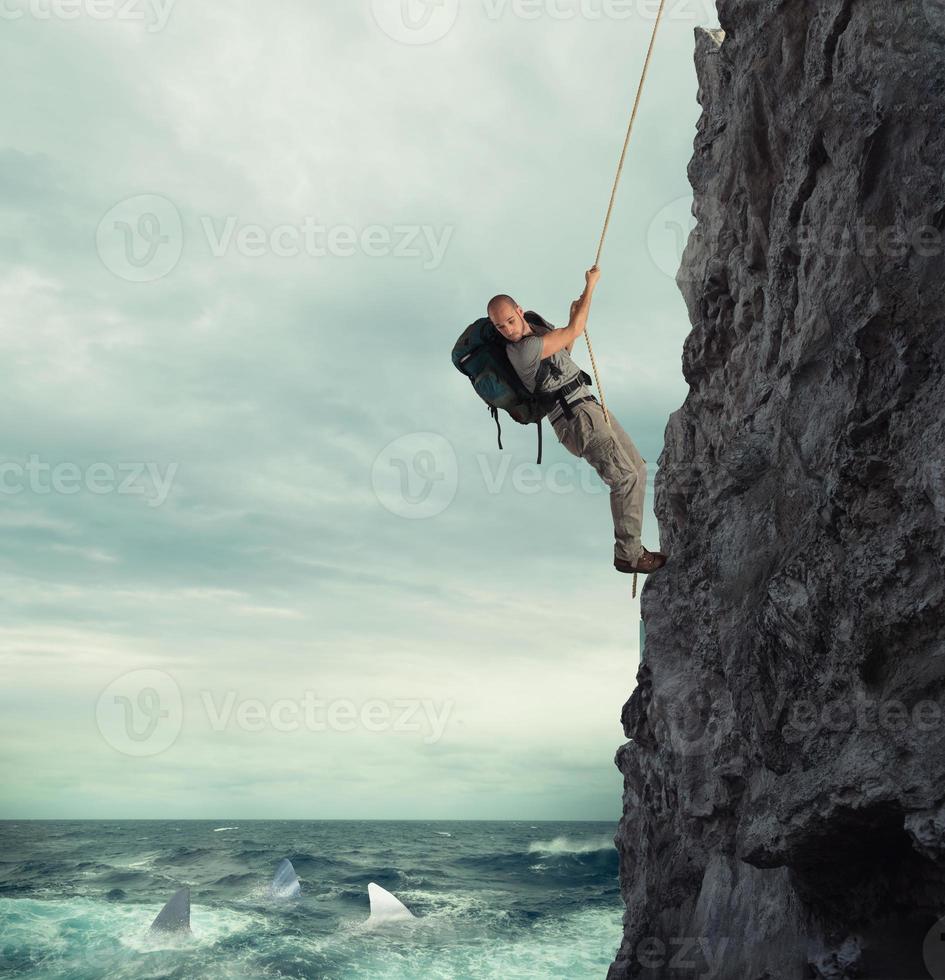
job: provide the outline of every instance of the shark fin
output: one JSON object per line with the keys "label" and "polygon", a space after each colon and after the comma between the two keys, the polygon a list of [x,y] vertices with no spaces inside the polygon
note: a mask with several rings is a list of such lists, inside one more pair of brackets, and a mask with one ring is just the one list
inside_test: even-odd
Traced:
{"label": "shark fin", "polygon": [[272,897],[278,899],[287,899],[299,897],[301,893],[300,883],[293,865],[289,859],[284,859],[279,865],[270,888]]}
{"label": "shark fin", "polygon": [[369,921],[374,923],[399,921],[416,918],[395,896],[378,885],[372,882],[368,886],[370,906],[370,916]]}
{"label": "shark fin", "polygon": [[167,903],[152,923],[151,930],[159,932],[170,933],[190,932],[190,890],[187,886],[179,890]]}

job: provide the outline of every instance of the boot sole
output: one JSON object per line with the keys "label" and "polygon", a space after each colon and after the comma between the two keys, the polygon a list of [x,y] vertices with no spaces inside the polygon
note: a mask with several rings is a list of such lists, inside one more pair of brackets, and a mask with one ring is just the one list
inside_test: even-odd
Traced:
{"label": "boot sole", "polygon": [[623,568],[616,565],[614,566],[617,571],[624,574],[640,574],[645,575],[650,574],[663,568],[666,564],[665,561],[650,568],[630,567]]}

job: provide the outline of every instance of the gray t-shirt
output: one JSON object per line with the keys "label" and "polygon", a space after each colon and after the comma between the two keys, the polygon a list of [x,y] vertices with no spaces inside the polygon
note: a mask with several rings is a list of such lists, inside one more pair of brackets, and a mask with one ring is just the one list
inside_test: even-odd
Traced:
{"label": "gray t-shirt", "polygon": [[[508,345],[506,349],[509,360],[527,389],[533,393],[554,391],[573,381],[583,372],[564,349],[542,360],[543,340],[541,336],[529,335],[516,343]],[[592,393],[586,386],[582,386],[568,396],[568,402],[587,397]]]}

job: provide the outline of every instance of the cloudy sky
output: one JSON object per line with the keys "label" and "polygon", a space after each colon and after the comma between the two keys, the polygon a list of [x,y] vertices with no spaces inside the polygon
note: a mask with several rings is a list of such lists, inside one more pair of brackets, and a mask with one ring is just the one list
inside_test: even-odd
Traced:
{"label": "cloudy sky", "polygon": [[[616,818],[622,788],[611,758],[623,739],[618,716],[637,673],[639,606],[614,570],[606,490],[547,434],[545,466],[534,467],[535,431],[508,422],[501,454],[490,417],[448,358],[454,340],[500,290],[561,324],[594,256],[617,156],[653,22],[653,0],[364,0],[320,6],[305,0],[2,0],[0,48],[10,86],[0,127],[0,534],[0,817]],[[698,116],[692,30],[717,24],[710,0],[670,0],[603,265],[590,327],[609,403],[651,464],[648,509],[666,418],[686,397],[678,363],[689,323],[673,279],[692,203],[685,173]],[[651,513],[643,540],[659,544]]]}

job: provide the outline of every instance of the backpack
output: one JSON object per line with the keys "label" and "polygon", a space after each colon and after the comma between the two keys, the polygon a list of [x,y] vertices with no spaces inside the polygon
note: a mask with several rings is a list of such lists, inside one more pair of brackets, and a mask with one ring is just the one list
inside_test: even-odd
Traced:
{"label": "backpack", "polygon": [[[457,369],[470,380],[477,394],[486,404],[497,426],[499,450],[503,449],[501,427],[498,414],[500,409],[506,412],[517,422],[523,425],[535,423],[538,428],[538,464],[542,459],[542,421],[549,411],[572,390],[592,380],[584,373],[574,382],[555,391],[536,394],[528,391],[507,356],[508,341],[500,334],[488,317],[476,321],[465,330],[453,347],[452,360]],[[535,336],[542,336],[555,329],[538,314],[530,311],[523,314]],[[547,366],[555,377],[560,377],[560,369],[549,362]]]}

